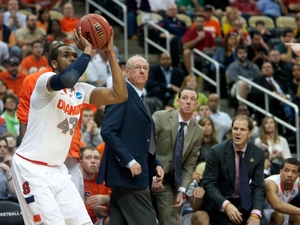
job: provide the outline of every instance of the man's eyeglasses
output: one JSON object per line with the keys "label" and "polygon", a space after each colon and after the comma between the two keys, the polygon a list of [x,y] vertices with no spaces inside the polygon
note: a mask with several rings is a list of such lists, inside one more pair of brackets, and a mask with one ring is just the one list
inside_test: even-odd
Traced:
{"label": "man's eyeglasses", "polygon": [[136,71],[141,71],[143,68],[144,71],[148,71],[149,69],[149,67],[145,66],[144,67],[138,66],[132,66],[134,67],[129,67],[126,69],[132,69]]}

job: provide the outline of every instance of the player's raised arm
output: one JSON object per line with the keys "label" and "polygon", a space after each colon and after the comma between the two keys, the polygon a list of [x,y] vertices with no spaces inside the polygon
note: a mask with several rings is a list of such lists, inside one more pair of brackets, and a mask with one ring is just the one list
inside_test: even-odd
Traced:
{"label": "player's raised arm", "polygon": [[128,96],[127,89],[125,83],[125,79],[122,73],[116,57],[116,53],[114,52],[113,47],[114,32],[112,28],[111,27],[112,31],[111,36],[107,44],[101,48],[105,53],[109,61],[110,67],[111,67],[113,82],[113,87],[111,88],[96,88],[92,91],[90,101],[91,104],[100,105],[115,104],[123,102],[127,100]]}

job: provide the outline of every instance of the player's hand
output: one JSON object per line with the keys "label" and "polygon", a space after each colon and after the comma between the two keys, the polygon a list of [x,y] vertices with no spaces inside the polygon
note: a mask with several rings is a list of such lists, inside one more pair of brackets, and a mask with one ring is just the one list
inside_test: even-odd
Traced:
{"label": "player's hand", "polygon": [[95,205],[103,205],[108,203],[110,198],[108,197],[110,196],[98,194],[96,195],[94,195],[87,198],[85,204],[88,205],[94,206]]}
{"label": "player's hand", "polygon": [[100,214],[102,217],[106,217],[109,216],[108,209],[106,206],[96,205],[92,207],[94,208],[93,209],[96,214]]}
{"label": "player's hand", "polygon": [[90,54],[88,55],[92,55],[93,50],[92,47],[92,46],[89,41],[82,36],[81,27],[80,25],[79,27],[79,31],[77,32],[75,28],[73,32],[74,36],[74,40],[78,48],[79,49],[85,53]]}
{"label": "player's hand", "polygon": [[202,187],[198,186],[199,187],[195,187],[194,192],[193,190],[192,196],[196,198],[203,198],[203,197],[205,193],[205,191]]}
{"label": "player's hand", "polygon": [[129,168],[131,172],[133,178],[135,176],[141,174],[142,170],[140,164],[137,162],[136,162],[130,167]]}
{"label": "player's hand", "polygon": [[10,177],[10,169],[8,165],[4,163],[0,163],[0,171],[1,169],[4,175],[5,175],[6,179],[9,179]]}
{"label": "player's hand", "polygon": [[154,178],[152,182],[151,190],[155,192],[156,191],[160,191],[164,189],[165,188],[162,183],[162,181],[160,181],[156,178]]}
{"label": "player's hand", "polygon": [[226,213],[231,222],[235,223],[233,224],[238,224],[242,223],[243,220],[241,216],[243,214],[239,212],[239,211],[233,204],[229,203],[227,204],[231,204],[226,208]]}
{"label": "player's hand", "polygon": [[105,53],[109,51],[113,51],[113,45],[114,35],[114,31],[112,27],[110,27],[111,29],[111,35],[108,42],[107,43],[107,44],[102,47],[101,50],[105,52]]}
{"label": "player's hand", "polygon": [[183,203],[183,198],[184,194],[182,192],[178,192],[176,196],[175,195],[175,200],[174,205],[170,206],[173,208],[178,209]]}
{"label": "player's hand", "polygon": [[247,221],[247,225],[259,225],[260,223],[260,219],[255,218],[250,216]]}

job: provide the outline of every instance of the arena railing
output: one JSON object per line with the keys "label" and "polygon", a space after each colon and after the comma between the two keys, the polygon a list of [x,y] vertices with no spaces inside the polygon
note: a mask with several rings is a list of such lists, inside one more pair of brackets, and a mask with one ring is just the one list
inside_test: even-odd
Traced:
{"label": "arena railing", "polygon": [[85,5],[86,10],[86,14],[90,13],[89,10],[89,5],[92,5],[104,14],[115,21],[116,22],[121,26],[123,27],[124,41],[124,53],[125,59],[128,59],[128,37],[127,18],[127,6],[118,0],[110,0],[119,6],[122,10],[123,17],[123,21],[108,11],[103,7],[94,1],[92,0],[86,0]]}
{"label": "arena railing", "polygon": [[[149,54],[149,45],[150,45],[156,48],[162,52],[168,52],[166,53],[170,54],[170,44],[171,40],[170,39],[170,35],[169,31],[168,31],[157,24],[153,21],[149,20],[151,21],[146,21],[144,25],[144,52],[146,60],[148,60]],[[166,35],[166,48],[163,47],[149,38],[149,28],[151,28],[151,27],[161,31],[162,32]]]}
{"label": "arena railing", "polygon": [[[295,132],[296,136],[296,141],[297,159],[300,159],[300,155],[299,142],[300,139],[299,134],[299,118],[298,120],[299,113],[299,109],[297,105],[286,99],[282,97],[255,83],[248,79],[238,75],[238,79],[243,81],[247,83],[249,85],[253,87],[258,89],[264,93],[265,105],[264,109],[254,104],[248,100],[240,96],[239,90],[237,87],[237,92],[236,96],[237,100],[241,102],[267,116],[272,116],[275,120],[277,122],[283,126]],[[281,118],[277,117],[270,113],[269,103],[269,99],[270,97],[275,98],[283,103],[288,105],[294,109],[294,124],[292,125],[281,119]]]}
{"label": "arena railing", "polygon": [[[203,52],[195,48],[191,51],[195,54],[191,54],[191,69],[193,73],[194,74],[201,77],[211,84],[216,87],[216,94],[219,96],[221,96],[220,83],[220,70],[219,63],[215,60]],[[215,67],[215,79],[213,79],[205,74],[195,67],[195,57],[201,57],[201,58],[206,60],[213,64]]]}

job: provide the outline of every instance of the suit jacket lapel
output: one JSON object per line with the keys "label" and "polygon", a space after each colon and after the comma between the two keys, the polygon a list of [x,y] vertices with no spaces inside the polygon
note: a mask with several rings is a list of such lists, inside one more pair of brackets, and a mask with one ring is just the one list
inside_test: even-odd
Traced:
{"label": "suit jacket lapel", "polygon": [[[233,147],[233,142],[229,140],[228,145],[226,148],[225,157],[225,161],[227,164],[229,174],[231,181],[230,183],[234,185],[235,185],[235,173],[236,175],[235,169],[236,165],[235,164],[235,155]],[[234,186],[233,187],[234,189]]]}
{"label": "suit jacket lapel", "polygon": [[143,103],[141,98],[140,97],[134,89],[128,82],[127,85],[128,90],[131,94],[132,95],[133,99],[140,109],[149,117],[151,117],[151,115],[149,115]]}
{"label": "suit jacket lapel", "polygon": [[173,151],[175,149],[176,141],[178,130],[178,124],[179,120],[178,116],[178,112],[179,111],[175,110],[170,113],[170,117],[169,122],[171,127],[172,147]]}

